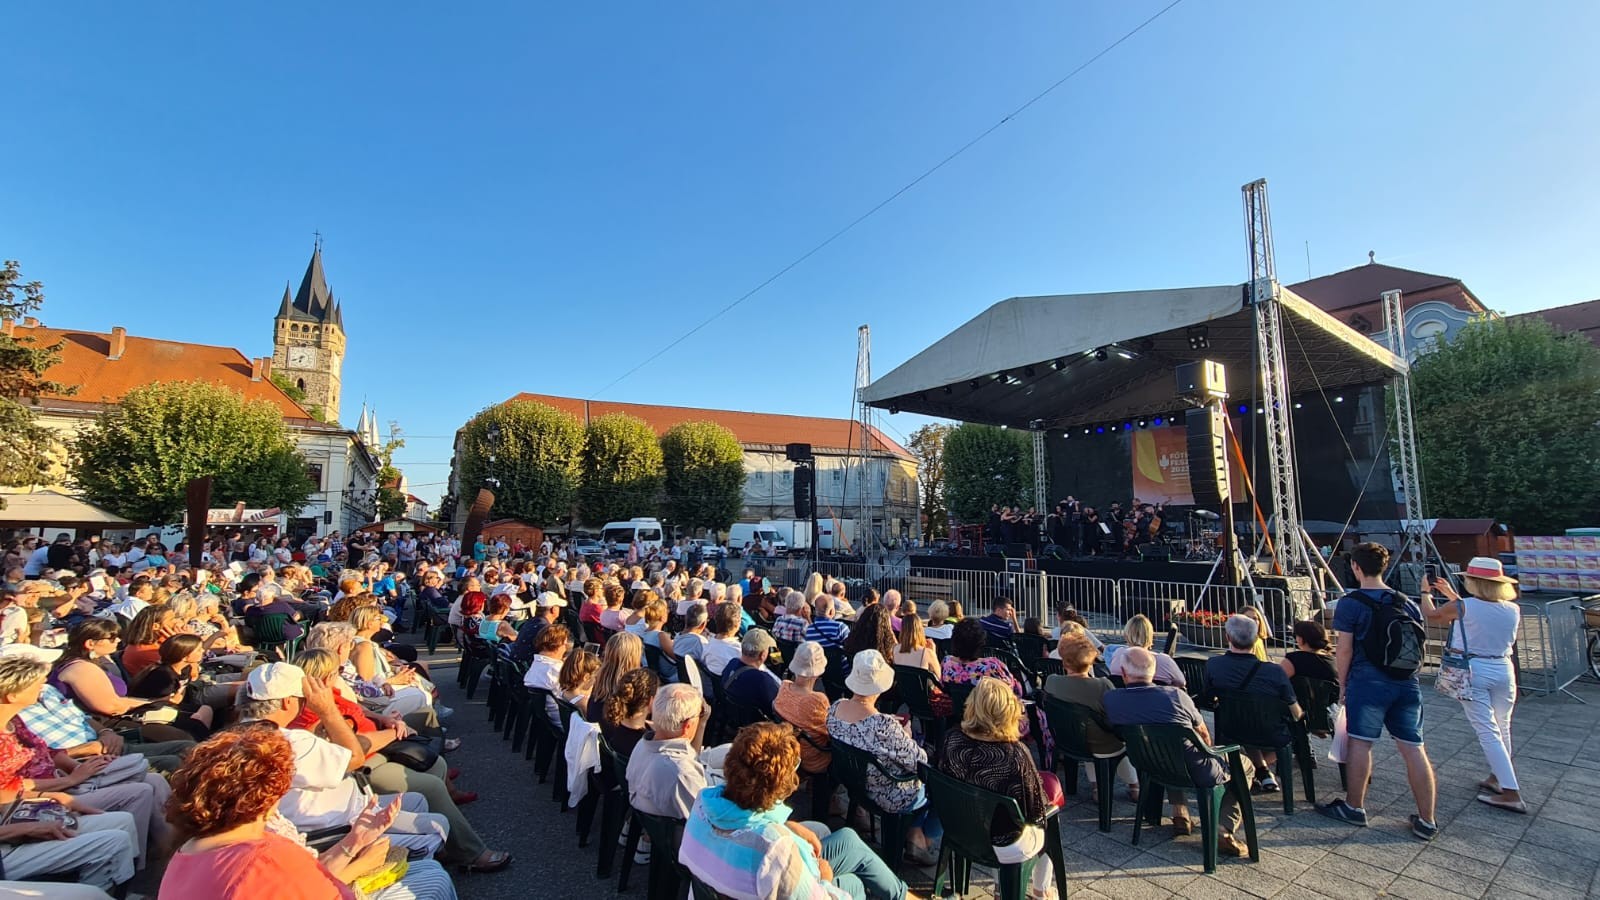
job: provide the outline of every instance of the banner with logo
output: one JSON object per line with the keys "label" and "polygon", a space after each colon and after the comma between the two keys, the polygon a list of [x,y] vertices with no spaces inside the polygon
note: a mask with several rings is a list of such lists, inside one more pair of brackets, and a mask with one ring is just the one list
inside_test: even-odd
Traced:
{"label": "banner with logo", "polygon": [[1144,502],[1183,506],[1193,504],[1185,429],[1179,428],[1158,428],[1131,432],[1133,496]]}

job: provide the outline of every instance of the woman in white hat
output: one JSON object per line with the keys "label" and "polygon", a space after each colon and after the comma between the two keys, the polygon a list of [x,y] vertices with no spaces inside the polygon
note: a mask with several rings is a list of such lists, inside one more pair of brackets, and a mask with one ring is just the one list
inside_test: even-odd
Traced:
{"label": "woman in white hat", "polygon": [[867,790],[872,800],[887,812],[915,813],[907,833],[906,856],[920,865],[931,865],[938,860],[932,844],[942,835],[942,826],[927,801],[924,784],[916,776],[919,764],[927,762],[927,753],[912,737],[909,720],[879,711],[876,705],[878,698],[895,684],[893,669],[878,650],[868,649],[855,653],[846,685],[852,696],[834,703],[827,714],[827,730],[832,740],[866,752],[875,757],[891,771],[909,776],[903,779],[891,779],[876,767],[868,769]]}
{"label": "woman in white hat", "polygon": [[826,670],[827,658],[820,644],[813,641],[806,641],[797,645],[787,667],[792,679],[781,682],[772,706],[777,716],[797,729],[805,731],[811,742],[801,742],[800,749],[802,770],[809,774],[827,771],[831,763],[827,725],[828,697],[816,687],[818,680]]}
{"label": "woman in white hat", "polygon": [[[1474,557],[1462,572],[1467,596],[1459,596],[1446,578],[1435,577],[1419,597],[1423,611],[1429,623],[1455,623],[1447,634],[1447,647],[1464,651],[1471,674],[1471,696],[1461,702],[1466,715],[1476,731],[1492,775],[1478,784],[1484,790],[1476,798],[1485,804],[1520,813],[1526,813],[1511,759],[1512,745],[1510,725],[1517,689],[1512,657],[1520,621],[1515,580],[1505,575],[1501,563],[1494,558]],[[1433,591],[1446,601],[1436,607]]]}

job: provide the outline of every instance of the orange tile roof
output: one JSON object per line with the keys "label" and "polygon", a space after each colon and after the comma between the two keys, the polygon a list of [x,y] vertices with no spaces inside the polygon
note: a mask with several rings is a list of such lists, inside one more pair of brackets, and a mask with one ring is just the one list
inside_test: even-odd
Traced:
{"label": "orange tile roof", "polygon": [[267,378],[251,381],[252,361],[235,348],[163,340],[126,335],[122,356],[114,361],[108,357],[113,335],[106,333],[15,324],[14,337],[33,337],[39,347],[63,341],[60,361],[45,373],[50,380],[79,387],[71,396],[48,395],[44,398],[82,404],[113,405],[133,388],[156,381],[201,380],[230,387],[252,400],[266,400],[277,405],[286,419],[311,419],[311,415]]}
{"label": "orange tile roof", "polygon": [[[642,419],[659,435],[678,424],[693,421],[710,421],[728,428],[743,445],[784,445],[790,443],[811,443],[814,447],[843,450],[860,446],[859,424],[849,419],[827,418],[586,400],[522,392],[513,397],[512,401],[536,401],[570,413],[583,422],[612,413],[624,413]],[[910,452],[875,428],[871,431],[872,449],[911,459]]]}

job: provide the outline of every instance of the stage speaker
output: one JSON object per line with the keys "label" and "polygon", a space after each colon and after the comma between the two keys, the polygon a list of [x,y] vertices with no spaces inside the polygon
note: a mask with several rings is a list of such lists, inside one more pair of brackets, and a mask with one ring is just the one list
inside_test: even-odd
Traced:
{"label": "stage speaker", "polygon": [[1225,414],[1218,403],[1204,407],[1189,410],[1186,415],[1189,478],[1194,505],[1204,508],[1222,507],[1230,502],[1228,472],[1225,450],[1226,426]]}
{"label": "stage speaker", "polygon": [[813,459],[813,452],[812,445],[808,443],[789,443],[786,447],[786,455],[788,460],[792,462],[807,462]]}
{"label": "stage speaker", "polygon": [[1042,549],[1041,554],[1043,558],[1060,560],[1067,558],[1067,554],[1064,548],[1057,544],[1046,544]]}
{"label": "stage speaker", "polygon": [[1143,561],[1167,562],[1171,561],[1171,548],[1166,545],[1158,544],[1144,544],[1137,547],[1138,554]]}
{"label": "stage speaker", "polygon": [[809,520],[814,514],[814,469],[809,466],[796,466],[793,472],[793,494],[794,518],[802,520]]}
{"label": "stage speaker", "polygon": [[991,543],[984,546],[985,556],[992,557],[1004,557],[1005,553],[1004,548],[998,544]]}
{"label": "stage speaker", "polygon": [[1015,558],[1019,559],[1027,557],[1027,543],[1007,543],[1004,546],[1003,556],[1010,558]]}
{"label": "stage speaker", "polygon": [[1178,365],[1174,370],[1178,396],[1192,399],[1198,402],[1227,398],[1226,377],[1223,364],[1210,360],[1198,360]]}

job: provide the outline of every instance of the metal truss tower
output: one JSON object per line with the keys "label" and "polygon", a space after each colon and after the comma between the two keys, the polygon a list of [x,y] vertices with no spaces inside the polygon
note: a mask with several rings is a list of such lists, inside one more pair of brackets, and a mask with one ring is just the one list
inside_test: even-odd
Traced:
{"label": "metal truss tower", "polygon": [[1396,475],[1404,495],[1405,510],[1402,525],[1403,537],[1400,551],[1394,558],[1395,566],[1403,562],[1414,564],[1439,561],[1440,557],[1426,525],[1420,464],[1415,431],[1409,373],[1410,360],[1405,333],[1401,291],[1391,290],[1382,293],[1382,309],[1386,334],[1391,351],[1406,363],[1406,369],[1393,380],[1396,445]]}
{"label": "metal truss tower", "polygon": [[1315,574],[1320,570],[1312,565],[1311,549],[1302,528],[1292,423],[1292,402],[1288,382],[1279,299],[1280,286],[1276,279],[1267,188],[1264,178],[1242,186],[1249,261],[1248,301],[1254,313],[1257,348],[1258,373],[1252,375],[1260,379],[1261,400],[1271,485],[1272,518],[1268,524],[1273,552],[1285,574]]}
{"label": "metal truss tower", "polygon": [[1050,510],[1048,498],[1045,431],[1042,422],[1036,424],[1032,432],[1035,510],[1041,518],[1041,523]]}
{"label": "metal truss tower", "polygon": [[858,350],[855,383],[860,462],[858,481],[859,510],[858,514],[856,542],[863,555],[869,554],[877,546],[878,538],[872,527],[871,501],[873,482],[871,461],[874,457],[874,409],[864,401],[864,392],[871,381],[870,346],[870,327],[864,324],[858,327]]}

